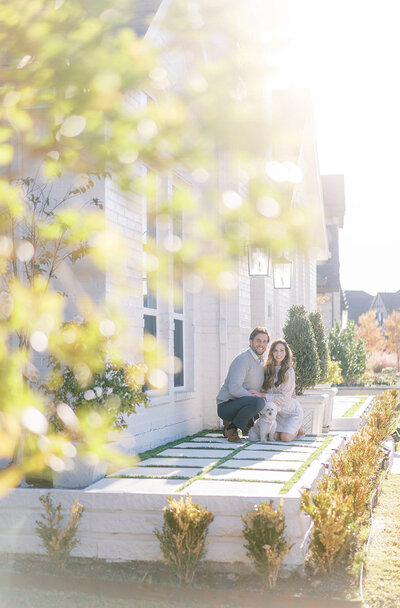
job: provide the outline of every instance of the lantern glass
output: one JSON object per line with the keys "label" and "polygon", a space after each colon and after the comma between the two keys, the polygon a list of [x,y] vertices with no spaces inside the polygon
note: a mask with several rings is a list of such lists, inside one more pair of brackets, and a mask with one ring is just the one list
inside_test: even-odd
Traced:
{"label": "lantern glass", "polygon": [[260,248],[254,248],[248,247],[248,268],[249,276],[270,276],[270,256],[264,249]]}
{"label": "lantern glass", "polygon": [[292,262],[284,258],[280,258],[274,262],[273,267],[273,281],[275,289],[291,289]]}

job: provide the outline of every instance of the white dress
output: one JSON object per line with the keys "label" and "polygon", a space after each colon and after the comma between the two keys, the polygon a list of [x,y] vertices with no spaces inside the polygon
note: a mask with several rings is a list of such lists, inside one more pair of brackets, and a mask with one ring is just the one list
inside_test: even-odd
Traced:
{"label": "white dress", "polygon": [[274,385],[267,393],[267,399],[272,401],[279,406],[280,410],[277,415],[277,432],[282,432],[296,435],[302,424],[303,418],[303,413],[301,405],[297,399],[292,398],[295,387],[295,373],[292,367],[289,368],[286,375],[286,380],[278,386],[275,386],[279,369],[278,365],[275,372],[275,380]]}

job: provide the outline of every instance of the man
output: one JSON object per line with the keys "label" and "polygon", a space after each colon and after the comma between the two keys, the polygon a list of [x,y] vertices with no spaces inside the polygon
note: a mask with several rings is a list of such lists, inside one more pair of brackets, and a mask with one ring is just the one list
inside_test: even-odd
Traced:
{"label": "man", "polygon": [[246,435],[253,424],[254,419],[265,406],[265,400],[250,393],[250,389],[260,391],[264,378],[264,356],[270,340],[269,331],[264,327],[256,327],[249,336],[249,348],[237,356],[230,365],[226,379],[217,396],[217,407],[218,415],[222,418],[224,426],[224,435],[231,442],[241,442],[237,431],[238,427]]}

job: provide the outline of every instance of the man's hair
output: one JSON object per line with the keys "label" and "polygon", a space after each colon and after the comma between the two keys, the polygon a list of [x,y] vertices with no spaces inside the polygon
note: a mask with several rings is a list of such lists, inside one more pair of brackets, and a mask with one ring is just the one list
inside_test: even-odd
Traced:
{"label": "man's hair", "polygon": [[268,337],[268,341],[270,341],[270,334],[267,328],[265,327],[261,327],[261,326],[253,329],[249,337],[249,341],[252,340],[250,341],[254,340],[255,336],[261,333],[264,334],[266,334]]}

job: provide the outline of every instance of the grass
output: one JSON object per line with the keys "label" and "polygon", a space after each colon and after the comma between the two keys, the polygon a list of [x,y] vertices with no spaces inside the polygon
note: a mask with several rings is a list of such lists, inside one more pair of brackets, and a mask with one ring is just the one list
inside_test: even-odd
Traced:
{"label": "grass", "polygon": [[[143,473],[118,475],[118,477],[124,478],[147,479],[159,479],[184,480],[184,483],[177,489],[178,493],[196,481],[203,478],[210,471],[218,467],[223,468],[223,464],[252,443],[255,442],[243,441],[243,444],[233,451],[219,459],[218,458],[205,467],[194,476],[190,478],[186,478],[179,475],[169,476],[160,475],[154,476]],[[296,482],[310,465],[321,453],[332,440],[332,436],[328,436],[309,458],[303,463],[299,469],[279,469],[277,470],[294,472],[294,475],[287,481],[272,480],[268,481],[262,480],[257,481],[261,483],[278,483],[283,485],[280,493],[286,493]],[[139,455],[140,460],[143,461],[155,456],[163,457],[163,453],[167,448],[175,447],[184,442],[188,442],[194,438],[206,436],[211,430],[205,430],[196,434],[182,438],[147,451]],[[237,478],[210,480],[211,481],[225,481],[248,482],[249,480],[238,477]],[[293,441],[292,447],[301,448],[307,446],[307,443]],[[281,446],[276,446],[272,445],[270,451],[281,451]],[[191,449],[198,449],[202,447],[196,445]],[[203,447],[205,454],[210,448]],[[322,437],[320,435],[313,435],[312,438]],[[185,447],[186,451],[192,448]],[[217,441],[216,446],[220,445]],[[274,471],[277,469],[270,469]]]}
{"label": "grass", "polygon": [[374,511],[373,524],[369,549],[367,555],[363,582],[364,608],[398,608],[400,604],[400,493],[400,475],[390,474],[384,482],[378,505]]}
{"label": "grass", "polygon": [[179,444],[190,440],[197,437],[203,437],[207,435],[207,434],[211,432],[210,430],[203,430],[198,433],[175,440],[139,454],[138,456],[141,461],[154,457],[158,455],[165,450],[171,448],[178,446]]}
{"label": "grass", "polygon": [[186,481],[183,485],[178,488],[177,492],[179,492],[186,488],[187,486],[192,484],[195,481],[202,478],[208,472],[217,467],[228,460],[234,456],[250,444],[246,443],[240,446],[235,450],[217,461],[212,463],[206,467],[199,473],[195,476]]}
{"label": "grass", "polygon": [[331,442],[333,438],[333,434],[332,436],[327,436],[323,442],[310,456],[297,470],[293,476],[287,481],[285,483],[280,491],[280,494],[284,494],[288,492],[293,486],[301,477],[311,464],[315,460],[316,460]]}
{"label": "grass", "polygon": [[355,403],[344,413],[342,417],[352,417],[361,407],[364,404],[368,397],[368,395],[364,395],[366,396],[363,396]]}

